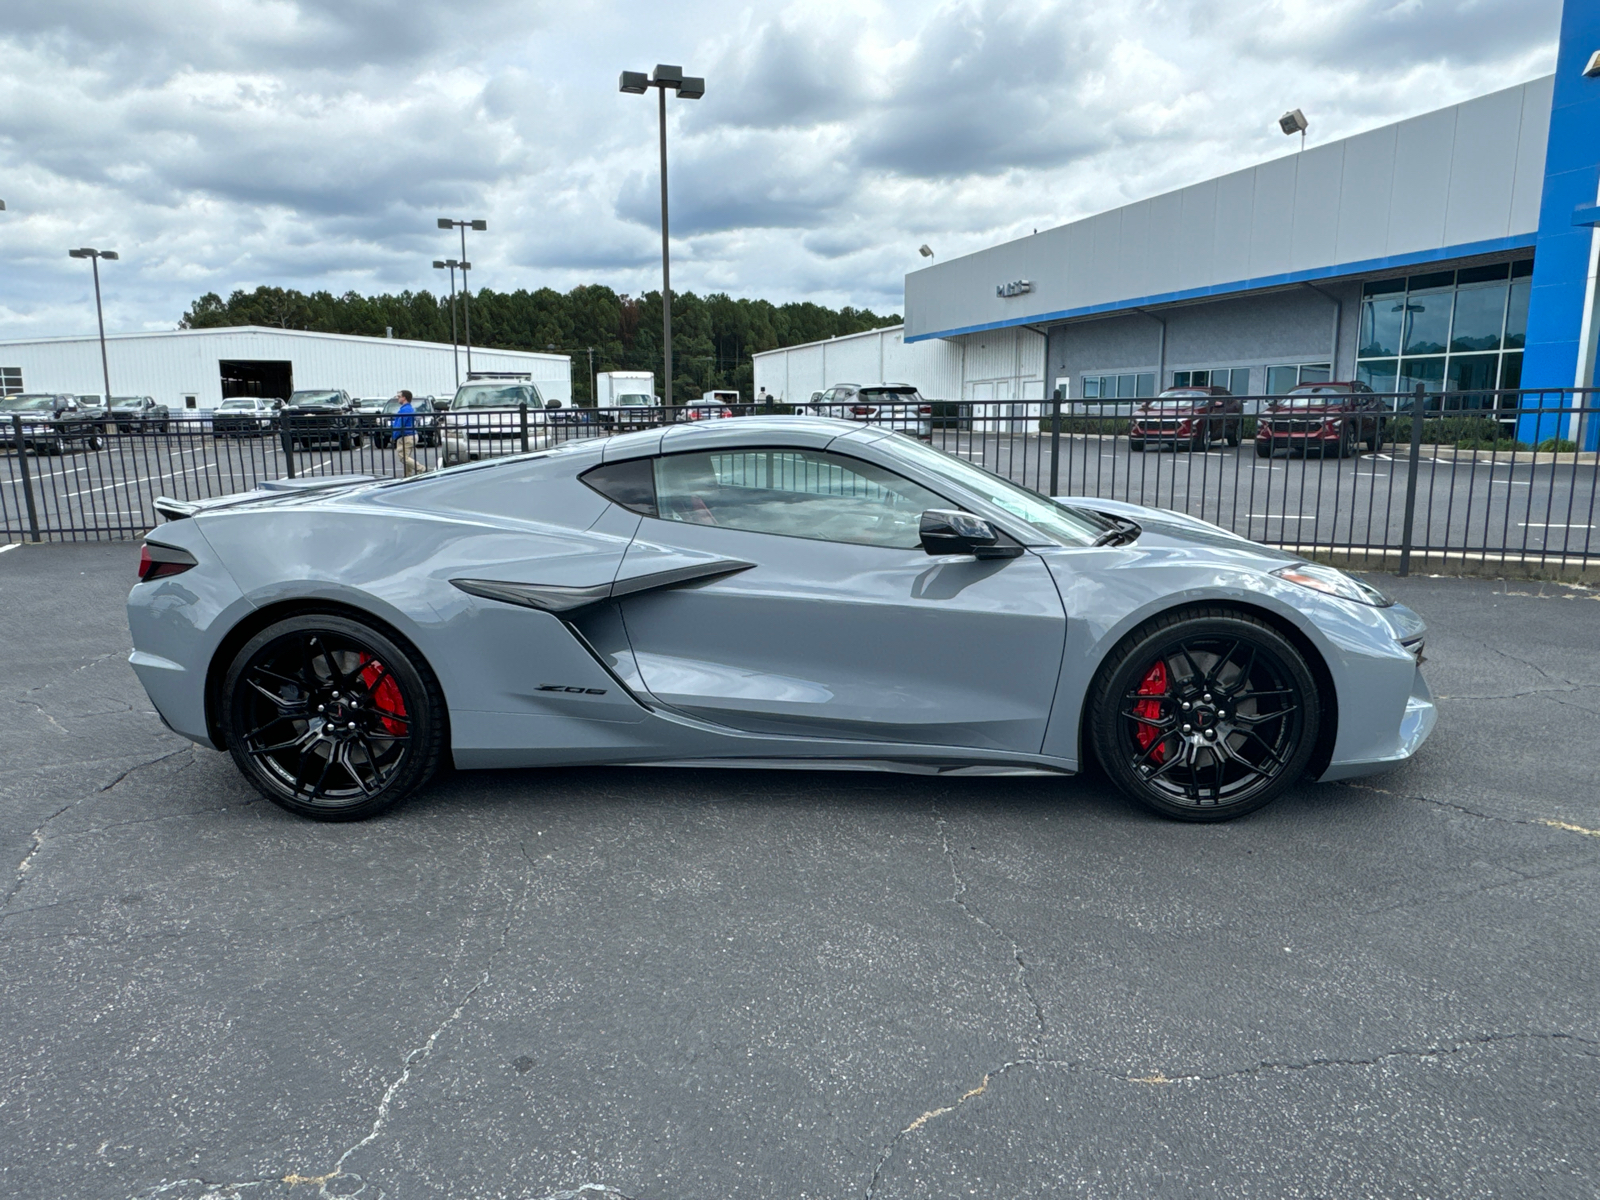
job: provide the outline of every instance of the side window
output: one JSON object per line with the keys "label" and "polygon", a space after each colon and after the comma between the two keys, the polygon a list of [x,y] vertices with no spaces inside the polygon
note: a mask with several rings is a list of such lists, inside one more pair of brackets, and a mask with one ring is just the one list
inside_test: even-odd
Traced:
{"label": "side window", "polygon": [[797,449],[743,449],[664,456],[654,461],[655,503],[660,519],[769,534],[907,550],[920,548],[920,515],[926,509],[951,507],[941,497],[880,467],[840,455]]}

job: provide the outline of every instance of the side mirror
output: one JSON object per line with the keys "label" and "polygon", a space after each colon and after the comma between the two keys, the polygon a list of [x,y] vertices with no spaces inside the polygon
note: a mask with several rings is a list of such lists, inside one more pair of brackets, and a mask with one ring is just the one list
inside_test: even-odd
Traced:
{"label": "side mirror", "polygon": [[972,514],[956,510],[934,510],[925,510],[921,515],[919,532],[922,547],[929,555],[971,555],[980,559],[1003,559],[1019,557],[1023,552],[1022,546],[1011,542],[1002,543],[1000,534],[990,522]]}
{"label": "side mirror", "polygon": [[560,409],[562,406],[562,402],[558,399],[551,399],[546,402],[545,407],[546,409],[551,410]]}

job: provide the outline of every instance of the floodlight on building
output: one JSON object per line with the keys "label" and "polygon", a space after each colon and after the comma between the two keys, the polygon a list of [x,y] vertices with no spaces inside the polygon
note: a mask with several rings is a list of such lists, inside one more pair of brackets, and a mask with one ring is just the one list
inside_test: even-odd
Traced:
{"label": "floodlight on building", "polygon": [[1289,136],[1299,133],[1301,137],[1301,149],[1304,150],[1306,131],[1308,127],[1308,122],[1302,111],[1297,108],[1285,113],[1278,119],[1278,123],[1283,133]]}
{"label": "floodlight on building", "polygon": [[648,79],[642,72],[622,71],[619,78],[619,91],[629,94],[644,94],[652,87],[658,88],[658,128],[660,161],[663,286],[662,292],[663,326],[664,398],[668,409],[673,403],[672,339],[671,334],[671,304],[667,164],[666,94],[670,88],[681,99],[701,99],[705,92],[705,80],[700,77],[686,77],[680,65],[657,64]]}
{"label": "floodlight on building", "polygon": [[1590,57],[1583,71],[1583,76],[1589,78],[1600,77],[1600,50],[1596,50]]}
{"label": "floodlight on building", "polygon": [[934,252],[928,244],[922,244],[919,248],[919,254],[923,257],[930,258],[934,258]]}

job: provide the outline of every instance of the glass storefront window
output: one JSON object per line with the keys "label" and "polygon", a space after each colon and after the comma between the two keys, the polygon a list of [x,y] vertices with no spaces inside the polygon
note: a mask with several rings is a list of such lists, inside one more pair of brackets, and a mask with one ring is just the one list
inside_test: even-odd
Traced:
{"label": "glass storefront window", "polygon": [[1519,353],[1508,353],[1502,356],[1500,387],[1504,389],[1517,389],[1521,387],[1523,354]]}
{"label": "glass storefront window", "polygon": [[1461,391],[1492,390],[1497,386],[1499,370],[1499,356],[1495,354],[1477,354],[1473,355],[1454,355],[1450,357],[1446,374],[1447,391]]}
{"label": "glass storefront window", "polygon": [[1533,260],[1525,259],[1364,283],[1356,378],[1382,393],[1408,393],[1420,384],[1430,393],[1448,390],[1469,392],[1519,388]]}
{"label": "glass storefront window", "polygon": [[1404,311],[1406,319],[1403,340],[1403,352],[1408,355],[1445,353],[1449,336],[1451,316],[1455,294],[1453,287],[1448,289],[1431,289],[1427,291],[1409,291],[1403,301],[1396,305]]}
{"label": "glass storefront window", "polygon": [[1397,391],[1410,393],[1421,383],[1427,393],[1435,393],[1443,390],[1446,361],[1443,356],[1403,360],[1399,374]]}
{"label": "glass storefront window", "polygon": [[1113,375],[1087,375],[1083,377],[1082,394],[1083,399],[1126,399],[1152,397],[1156,394],[1155,383],[1155,374],[1151,372]]}
{"label": "glass storefront window", "polygon": [[1511,283],[1507,313],[1505,340],[1504,344],[1506,349],[1522,349],[1525,343],[1531,279],[1524,278]]}
{"label": "glass storefront window", "polygon": [[1362,358],[1395,355],[1399,353],[1404,311],[1404,279],[1365,285],[1362,304],[1360,336],[1358,354]]}
{"label": "glass storefront window", "polygon": [[1396,389],[1397,360],[1392,358],[1361,361],[1358,365],[1357,379],[1371,387],[1375,393],[1393,393]]}
{"label": "glass storefront window", "polygon": [[1449,348],[1453,352],[1480,352],[1500,349],[1502,332],[1504,327],[1507,286],[1503,284],[1465,286],[1457,292],[1454,319]]}

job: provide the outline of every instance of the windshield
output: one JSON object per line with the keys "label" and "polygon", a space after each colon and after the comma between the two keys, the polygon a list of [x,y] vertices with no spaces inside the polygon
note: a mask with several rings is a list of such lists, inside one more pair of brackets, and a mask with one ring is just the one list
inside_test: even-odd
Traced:
{"label": "windshield", "polygon": [[1092,544],[1098,536],[1114,526],[1097,515],[1063,505],[993,474],[967,461],[937,450],[903,434],[891,434],[896,450],[925,469],[981,495],[991,503],[1022,520],[1061,545],[1084,546]]}
{"label": "windshield", "polygon": [[618,404],[625,407],[654,406],[654,400],[653,396],[642,394],[623,394],[618,397]]}
{"label": "windshield", "polygon": [[230,399],[223,402],[220,407],[225,410],[233,410],[248,409],[253,410],[256,406],[257,402],[250,399]]}
{"label": "windshield", "polygon": [[859,394],[860,401],[885,404],[906,403],[919,403],[921,398],[916,388],[862,388]]}
{"label": "windshield", "polygon": [[1164,406],[1190,407],[1197,403],[1207,401],[1211,398],[1210,394],[1193,391],[1170,391],[1163,393],[1154,400],[1146,404],[1158,403]]}
{"label": "windshield", "polygon": [[25,394],[17,394],[0,399],[0,411],[18,412],[51,411],[54,407],[55,397],[51,395]]}
{"label": "windshield", "polygon": [[536,390],[529,385],[466,385],[459,390],[452,405],[452,409],[473,408],[514,408],[525,402],[539,406],[543,406]]}
{"label": "windshield", "polygon": [[113,405],[119,407],[138,407],[143,405],[144,401],[144,397],[126,396],[113,397]]}
{"label": "windshield", "polygon": [[342,402],[340,396],[337,392],[329,391],[295,391],[291,396],[288,403],[292,405],[312,407],[324,407],[337,406]]}

